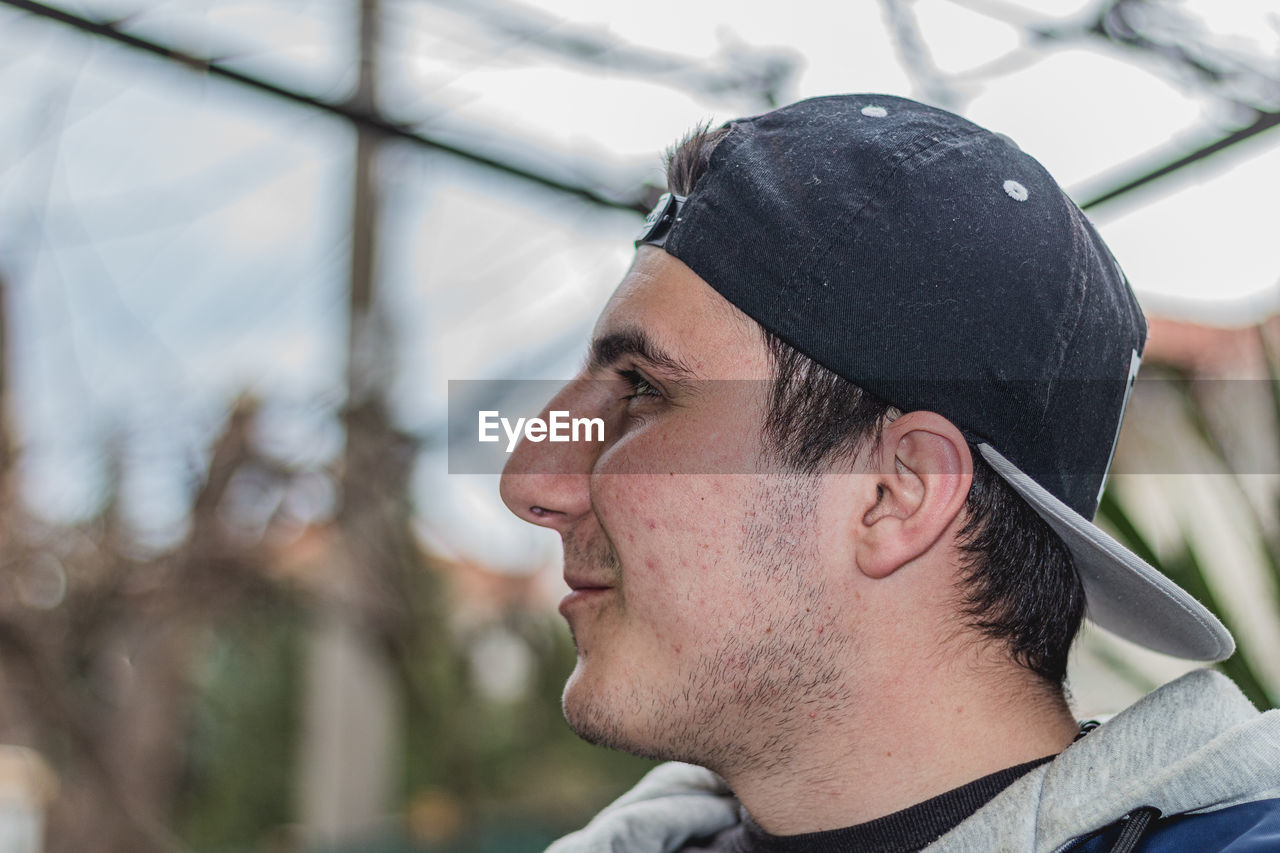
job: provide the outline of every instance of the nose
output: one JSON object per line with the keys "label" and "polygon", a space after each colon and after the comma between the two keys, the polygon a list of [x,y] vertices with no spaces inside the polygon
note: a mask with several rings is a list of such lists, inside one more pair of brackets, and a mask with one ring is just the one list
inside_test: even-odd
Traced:
{"label": "nose", "polygon": [[[525,521],[564,532],[591,510],[590,473],[601,448],[601,442],[591,441],[536,442],[523,437],[504,466],[500,484],[500,497],[511,512]],[[592,408],[589,382],[577,380],[566,385],[544,408],[538,417],[548,422],[551,411],[569,411],[573,417],[589,416]]]}

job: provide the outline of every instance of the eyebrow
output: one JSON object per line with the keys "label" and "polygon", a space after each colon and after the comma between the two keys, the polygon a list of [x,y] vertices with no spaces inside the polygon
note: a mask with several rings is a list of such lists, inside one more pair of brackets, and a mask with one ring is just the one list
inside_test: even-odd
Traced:
{"label": "eyebrow", "polygon": [[607,369],[626,357],[631,356],[641,359],[679,379],[695,376],[693,369],[680,359],[657,346],[642,329],[631,327],[595,339],[591,342],[587,362],[588,370],[593,372]]}

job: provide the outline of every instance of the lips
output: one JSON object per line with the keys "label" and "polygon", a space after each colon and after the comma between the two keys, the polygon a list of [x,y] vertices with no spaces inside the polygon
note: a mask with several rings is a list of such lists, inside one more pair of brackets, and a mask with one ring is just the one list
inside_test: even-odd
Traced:
{"label": "lips", "polygon": [[613,595],[621,574],[621,566],[616,553],[607,541],[566,538],[564,542],[565,553],[564,570],[564,579],[571,592],[560,602],[559,611],[566,619],[570,619],[571,614],[584,608],[588,609],[613,599]]}
{"label": "lips", "polygon": [[578,608],[587,606],[588,602],[602,601],[610,595],[613,589],[611,579],[600,577],[599,574],[577,570],[566,570],[564,578],[571,591],[560,603],[558,610],[564,618],[569,618],[571,613]]}
{"label": "lips", "polygon": [[612,584],[604,581],[585,577],[571,576],[566,575],[565,580],[570,589],[575,591],[582,590],[591,590],[608,589],[612,588]]}

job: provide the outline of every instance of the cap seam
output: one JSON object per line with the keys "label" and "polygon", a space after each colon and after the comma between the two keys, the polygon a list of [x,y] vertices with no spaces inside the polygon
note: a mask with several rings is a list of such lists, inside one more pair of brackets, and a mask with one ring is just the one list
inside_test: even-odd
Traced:
{"label": "cap seam", "polygon": [[[1080,262],[1088,242],[1080,228],[1074,228],[1072,235],[1073,252],[1069,274],[1066,278],[1073,286],[1079,283],[1080,296],[1076,303],[1074,313],[1069,323],[1070,335],[1055,355],[1052,376],[1045,397],[1045,404],[1039,415],[1037,425],[1030,437],[1033,443],[1042,438],[1048,425],[1048,416],[1053,407],[1053,402],[1062,387],[1060,382],[1062,366],[1080,333],[1086,295],[1084,277],[1080,274],[1084,265]],[[1064,193],[1059,196],[1061,203],[1067,207],[1067,212],[1074,220],[1074,203]],[[1066,328],[1069,324],[1064,322],[1061,327]]]}
{"label": "cap seam", "polygon": [[[864,210],[874,201],[879,200],[884,189],[904,166],[940,145],[953,143],[986,132],[981,128],[976,127],[942,134],[923,133],[901,147],[905,149],[898,160],[883,170],[873,184],[862,204],[851,210],[843,217],[835,221],[822,241],[816,242],[814,247],[796,267],[783,285],[793,290],[795,282],[803,275],[808,275],[832,250],[835,244],[834,237],[857,220]],[[919,148],[914,147],[925,141],[929,141],[929,145]]]}

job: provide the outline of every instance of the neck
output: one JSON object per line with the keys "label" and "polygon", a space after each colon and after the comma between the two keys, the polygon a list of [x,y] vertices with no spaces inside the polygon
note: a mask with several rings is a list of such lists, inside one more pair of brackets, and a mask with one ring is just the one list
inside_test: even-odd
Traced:
{"label": "neck", "polygon": [[[909,678],[899,669],[882,673],[886,677],[864,681],[855,694],[857,711],[841,718],[804,719],[802,731],[775,754],[779,759],[718,769],[755,821],[770,834],[789,835],[851,826],[896,812],[999,770],[1063,751],[1072,741],[1078,728],[1062,696],[1046,697],[1043,690],[1023,679],[1023,689],[1010,689],[1008,678],[976,679],[971,669],[960,679],[936,670]],[[951,675],[962,667],[950,667]]]}

